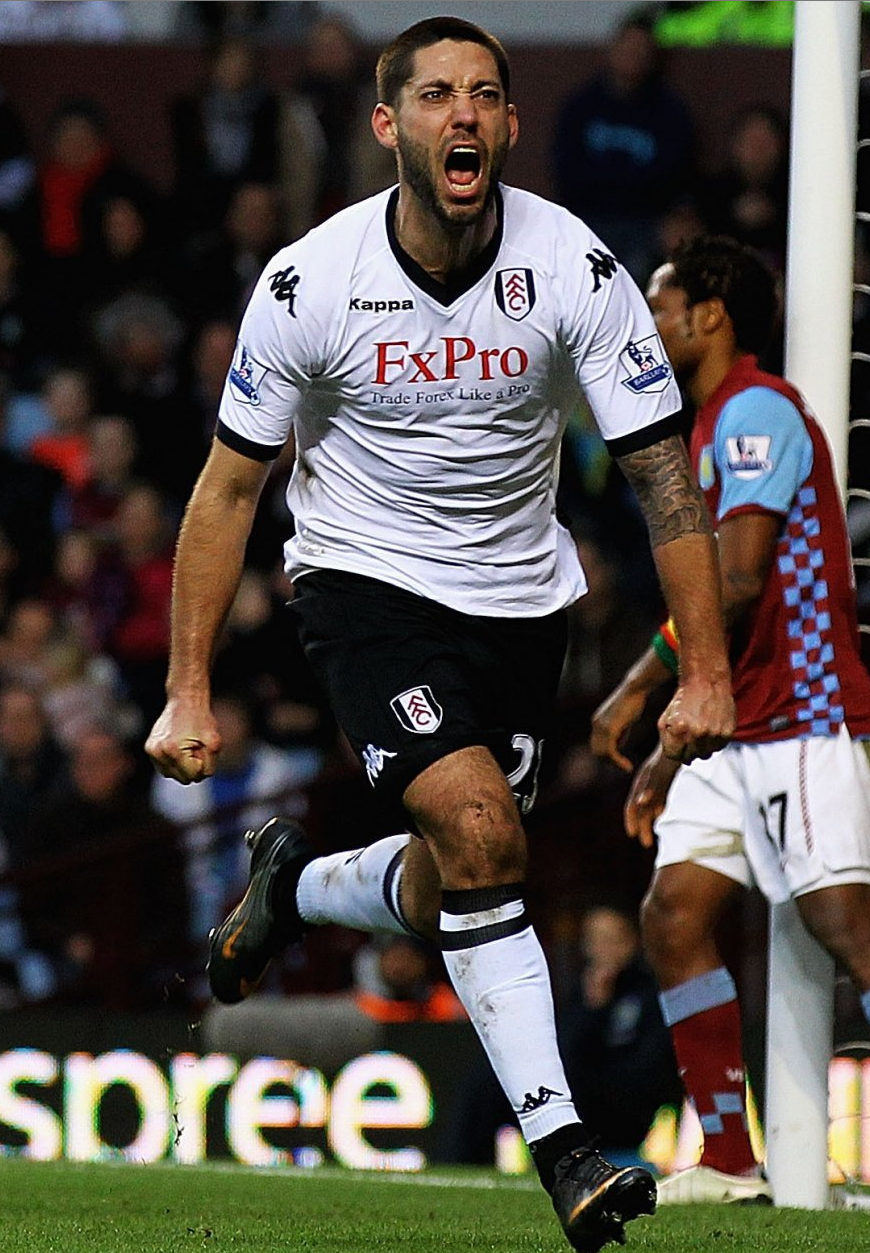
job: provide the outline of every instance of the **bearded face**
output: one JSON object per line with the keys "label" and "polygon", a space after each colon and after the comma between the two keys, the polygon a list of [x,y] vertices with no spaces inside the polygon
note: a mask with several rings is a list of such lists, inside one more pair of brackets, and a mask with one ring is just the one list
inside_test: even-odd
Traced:
{"label": "bearded face", "polygon": [[416,52],[413,74],[403,88],[400,101],[392,112],[392,140],[398,158],[400,177],[428,213],[444,228],[457,229],[473,225],[492,204],[495,188],[518,130],[514,108],[507,103],[494,57],[488,48],[473,43],[445,40]]}

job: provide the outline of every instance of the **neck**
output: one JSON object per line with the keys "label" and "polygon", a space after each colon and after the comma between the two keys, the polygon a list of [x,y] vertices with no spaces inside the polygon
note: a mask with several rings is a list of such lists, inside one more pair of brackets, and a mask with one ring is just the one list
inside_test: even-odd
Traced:
{"label": "neck", "polygon": [[712,348],[703,360],[689,382],[688,389],[694,403],[699,409],[710,398],[736,363],[746,354],[733,345]]}
{"label": "neck", "polygon": [[395,218],[395,236],[402,249],[435,280],[445,282],[453,275],[467,268],[491,241],[497,228],[497,210],[494,200],[475,221],[466,225],[449,226],[427,209],[410,187],[401,185]]}

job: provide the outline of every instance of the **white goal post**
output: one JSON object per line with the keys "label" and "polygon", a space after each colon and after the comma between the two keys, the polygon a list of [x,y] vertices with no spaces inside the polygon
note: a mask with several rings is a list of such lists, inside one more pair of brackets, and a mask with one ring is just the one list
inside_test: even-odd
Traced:
{"label": "white goal post", "polygon": [[[848,436],[860,27],[860,0],[796,0],[792,87],[789,234],[786,282],[786,375],[805,394],[831,442],[840,485],[845,488]],[[767,1166],[776,1204],[820,1210],[828,1205],[828,1071],[833,1045],[833,963],[804,929],[792,902],[771,908],[768,989],[766,1117]]]}

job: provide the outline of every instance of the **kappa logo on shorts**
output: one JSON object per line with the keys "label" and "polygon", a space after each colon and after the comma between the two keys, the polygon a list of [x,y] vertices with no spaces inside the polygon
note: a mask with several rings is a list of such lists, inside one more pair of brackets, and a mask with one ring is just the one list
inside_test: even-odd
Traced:
{"label": "kappa logo on shorts", "polygon": [[378,748],[371,744],[367,744],[361,755],[364,766],[370,783],[374,786],[377,779],[384,767],[386,760],[397,757],[397,753]]}
{"label": "kappa logo on shorts", "polygon": [[407,730],[419,734],[427,734],[435,731],[442,724],[443,710],[434,697],[430,687],[424,685],[406,691],[392,699],[390,703],[399,721]]}
{"label": "kappa logo on shorts", "polygon": [[518,321],[526,317],[536,302],[536,295],[533,271],[528,268],[498,270],[495,280],[495,293],[497,302],[503,313],[513,320]]}

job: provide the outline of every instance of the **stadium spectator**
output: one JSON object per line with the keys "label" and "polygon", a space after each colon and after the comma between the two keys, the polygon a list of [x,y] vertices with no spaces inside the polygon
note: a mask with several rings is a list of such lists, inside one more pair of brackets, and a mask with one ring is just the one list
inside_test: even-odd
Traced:
{"label": "stadium spectator", "polygon": [[223,227],[209,236],[196,236],[189,250],[184,279],[184,304],[189,316],[197,326],[217,319],[227,319],[237,326],[254,286],[266,263],[277,251],[283,241],[280,232],[278,196],[274,186],[264,183],[244,182],[234,187]]}
{"label": "stadium spectator", "polygon": [[39,591],[52,567],[55,543],[54,517],[64,484],[57,473],[11,450],[5,443],[7,396],[4,380],[0,377],[0,530],[14,550],[14,569],[10,574],[7,590],[10,600]]}
{"label": "stadium spectator", "polygon": [[86,247],[93,222],[107,199],[123,194],[139,195],[142,183],[120,160],[110,141],[106,119],[98,105],[86,98],[64,100],[52,117],[47,157],[39,164],[37,185],[39,234],[34,280],[39,285],[41,304],[41,334],[47,352],[57,357],[81,352],[86,345],[85,329],[79,314],[90,296],[90,260]]}
{"label": "stadium spectator", "polygon": [[90,320],[104,306],[130,292],[156,296],[175,306],[179,301],[181,281],[178,275],[177,246],[166,229],[163,204],[152,190],[144,186],[109,192],[95,208],[88,221],[85,241],[89,275],[86,315]]}
{"label": "stadium spectator", "polygon": [[169,304],[160,298],[129,291],[103,308],[95,318],[93,328],[99,354],[98,409],[104,413],[121,413],[132,422],[139,451],[139,469],[143,477],[166,493],[171,501],[180,503],[190,490],[203,455],[204,437],[186,403],[186,370],[182,353],[186,328]]}
{"label": "stadium spectator", "polygon": [[374,142],[369,122],[376,100],[369,69],[365,63],[361,43],[353,27],[337,12],[317,18],[306,34],[301,51],[302,65],[293,87],[282,103],[280,133],[280,186],[291,241],[338,210],[394,183],[396,169],[387,152]]}
{"label": "stadium spectator", "polygon": [[270,742],[289,748],[316,745],[324,749],[332,748],[335,735],[334,724],[325,707],[323,697],[288,620],[286,589],[278,591],[267,573],[251,568],[243,573],[215,656],[214,677],[218,688],[243,690],[250,694],[259,709],[259,728]]}
{"label": "stadium spectator", "polygon": [[34,811],[63,770],[65,761],[64,753],[52,735],[42,702],[36,691],[15,681],[9,681],[0,686],[0,834],[3,838],[5,869],[13,869],[25,864],[28,855],[26,832]]}
{"label": "stadium spectator", "polygon": [[8,614],[15,597],[14,591],[16,574],[18,566],[18,554],[5,533],[0,528],[0,622],[4,621]]}
{"label": "stadium spectator", "polygon": [[465,1021],[467,1016],[456,994],[435,966],[434,959],[438,954],[430,945],[412,936],[389,935],[376,937],[356,954],[354,961],[354,1000],[360,1011],[379,1023],[414,1022],[448,1022]]}
{"label": "stadium spectator", "polygon": [[192,234],[208,234],[223,222],[235,189],[241,182],[272,183],[276,179],[278,158],[278,105],[276,96],[258,74],[254,46],[243,37],[223,37],[210,52],[207,79],[197,93],[178,98],[172,112],[176,212]]}
{"label": "stadium spectator", "polygon": [[12,607],[0,636],[0,682],[11,682],[40,691],[48,680],[51,663],[51,651],[58,638],[58,620],[48,600],[32,597],[21,599]]}
{"label": "stadium spectator", "polygon": [[173,827],[155,813],[137,787],[134,757],[121,736],[112,729],[94,728],[79,736],[71,748],[69,776],[61,776],[34,815],[27,832],[28,877],[21,885],[22,912],[32,944],[51,958],[58,979],[57,999],[63,1003],[96,1006],[117,1012],[165,1006],[175,983],[179,955],[185,954],[187,919],[183,877]]}
{"label": "stadium spectator", "polygon": [[640,283],[645,280],[651,269],[657,219],[685,194],[693,174],[693,122],[684,102],[662,79],[660,54],[649,17],[641,15],[629,16],[606,47],[604,71],[564,102],[557,119],[553,150],[553,173],[559,202],[583,219]]}
{"label": "stadium spectator", "polygon": [[86,454],[87,476],[84,482],[69,496],[69,525],[81,531],[89,531],[97,538],[106,538],[111,535],[111,524],[125,496],[135,485],[133,473],[137,457],[137,446],[132,424],[124,417],[117,415],[102,415],[91,418],[86,430]]}
{"label": "stadium spectator", "polygon": [[120,503],[113,521],[114,547],[105,557],[97,575],[100,589],[106,600],[115,604],[114,616],[106,619],[105,650],[117,663],[126,694],[139,709],[147,723],[153,711],[161,707],[169,640],[169,611],[172,577],[172,558],[169,537],[169,516],[161,493],[149,484],[140,484],[128,491]]}
{"label": "stadium spectator", "polygon": [[[269,466],[296,427],[297,461],[289,495],[297,532],[286,546],[287,571],[295,578],[294,610],[306,651],[383,808],[411,821],[423,840],[396,834],[354,853],[315,859],[297,825],[276,817],[253,835],[253,886],[211,939],[211,989],[223,1002],[239,1001],[258,984],[272,957],[311,924],[339,921],[359,929],[438,936],[448,973],[510,1100],[571,1243],[592,1248],[623,1236],[623,1222],[655,1208],[654,1181],[642,1168],[615,1169],[592,1148],[571,1101],[557,1046],[546,960],[524,910],[526,843],[520,815],[535,802],[539,748],[562,663],[565,607],[585,589],[579,561],[554,513],[556,461],[565,419],[582,386],[644,508],[659,569],[684,634],[683,684],[660,722],[665,751],[683,759],[710,755],[731,734],[733,707],[709,520],[678,434],[679,395],[640,294],[620,265],[589,263],[593,233],[564,210],[498,181],[518,129],[504,50],[490,34],[458,18],[420,21],[392,42],[379,61],[375,136],[398,157],[399,187],[344,211],[281,253],[255,288],[224,396],[216,440],[188,507],[177,550],[168,702],[147,743],[163,774],[189,784],[213,774],[221,742],[210,704],[209,670],[218,633],[238,587],[246,541]],[[372,318],[382,289],[394,303],[388,331]],[[461,344],[470,348],[464,367],[443,355]]]}
{"label": "stadium spectator", "polygon": [[61,475],[68,490],[76,492],[83,488],[90,474],[88,433],[86,428],[93,409],[91,380],[85,370],[75,367],[58,367],[50,372],[41,391],[41,418],[35,419],[44,424],[29,443],[28,452],[33,461],[56,471]]}
{"label": "stadium spectator", "polygon": [[175,32],[181,39],[193,37],[212,43],[221,39],[233,37],[258,40],[263,43],[298,43],[311,22],[315,20],[321,6],[314,0],[187,0],[182,4],[175,5]]}
{"label": "stadium spectator", "polygon": [[194,419],[204,446],[213,435],[215,416],[235,349],[237,324],[227,318],[209,318],[199,329],[191,345],[187,387],[187,406],[193,425]]}
{"label": "stadium spectator", "polygon": [[122,704],[119,668],[108,657],[89,651],[81,639],[68,631],[59,638],[50,651],[42,696],[43,704],[53,735],[64,750],[70,751],[82,735],[96,725],[108,725],[134,733],[141,731],[141,714],[132,706]]}
{"label": "stadium spectator", "polygon": [[247,878],[247,849],[238,839],[239,829],[259,827],[277,807],[301,819],[308,811],[303,789],[318,775],[323,760],[317,751],[303,748],[292,750],[275,748],[255,735],[255,710],[249,698],[228,693],[215,699],[214,710],[223,745],[219,767],[201,789],[187,789],[175,780],[156,775],[150,799],[158,812],[184,830],[185,870],[190,909],[190,942],[198,959],[192,981],[204,1001],[208,994],[204,976],[205,939],[243,889]]}
{"label": "stadium spectator", "polygon": [[11,387],[17,390],[30,390],[36,385],[40,347],[38,331],[38,298],[25,279],[20,251],[11,234],[0,228],[0,375],[8,379]]}
{"label": "stadium spectator", "polygon": [[[699,237],[653,275],[648,294],[666,348],[697,409],[691,441],[692,458],[718,530],[724,609],[731,635],[737,723],[734,741],[709,761],[680,765],[655,753],[637,770],[626,807],[626,829],[649,847],[658,836],[657,868],[642,911],[645,948],[662,988],[662,1010],[671,1032],[685,1087],[700,1117],[705,1139],[701,1164],[662,1183],[662,1201],[729,1201],[770,1199],[770,1187],[758,1169],[747,1132],[743,1054],[736,988],[717,943],[716,928],[728,905],[754,882],[773,903],[793,898],[808,930],[848,971],[870,1020],[870,679],[859,657],[851,560],[838,487],[826,438],[798,392],[780,377],[759,370],[756,357],[773,329],[777,305],[775,278],[754,253],[730,239]],[[627,770],[633,769],[620,744],[651,693],[672,678],[679,664],[679,642],[667,624],[596,713],[592,747]]]}
{"label": "stadium spectator", "polygon": [[731,122],[725,165],[718,173],[700,182],[698,193],[700,210],[711,233],[729,235],[755,248],[778,273],[784,272],[787,225],[788,187],[788,131],[783,117],[775,108],[760,104],[753,104],[741,110]]}
{"label": "stadium spectator", "polygon": [[21,246],[32,239],[33,231],[31,199],[35,180],[35,165],[26,134],[17,109],[0,86],[0,229]]}
{"label": "stadium spectator", "polygon": [[107,637],[110,623],[114,621],[114,610],[105,594],[106,589],[97,576],[100,558],[104,545],[92,530],[72,528],[66,530],[58,537],[57,550],[51,577],[43,588],[45,596],[70,636],[80,642],[91,652],[98,651]]}

